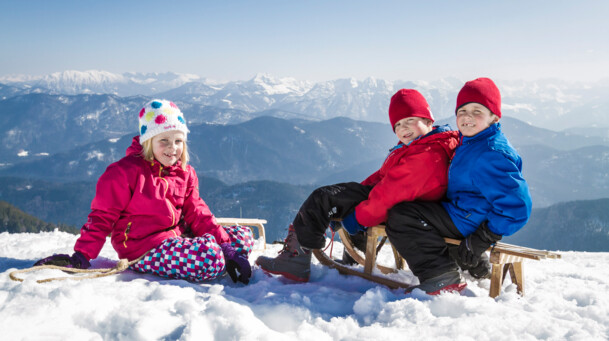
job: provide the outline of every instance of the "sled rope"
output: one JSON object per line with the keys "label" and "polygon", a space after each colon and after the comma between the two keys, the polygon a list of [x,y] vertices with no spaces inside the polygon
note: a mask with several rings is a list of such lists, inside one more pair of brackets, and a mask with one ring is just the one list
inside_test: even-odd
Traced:
{"label": "sled rope", "polygon": [[335,231],[331,229],[331,234],[332,232],[330,244],[324,249],[323,248],[324,253],[329,247],[330,249],[330,257],[332,257],[333,245],[335,233]]}
{"label": "sled rope", "polygon": [[50,278],[38,280],[35,282],[41,283],[64,280],[66,279],[79,280],[105,277],[125,271],[130,266],[140,261],[147,253],[146,253],[138,258],[130,262],[126,259],[120,259],[115,266],[111,268],[89,269],[81,269],[65,267],[53,265],[45,265],[35,266],[30,268],[18,270],[11,272],[8,276],[14,281],[23,282],[23,279],[17,277],[15,274],[24,273],[46,269],[57,269],[66,272],[91,274],[86,276],[70,276]]}

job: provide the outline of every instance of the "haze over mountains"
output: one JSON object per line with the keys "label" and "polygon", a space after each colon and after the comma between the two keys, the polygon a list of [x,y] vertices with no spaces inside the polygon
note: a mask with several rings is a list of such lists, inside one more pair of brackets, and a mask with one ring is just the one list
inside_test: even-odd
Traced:
{"label": "haze over mountains", "polygon": [[[39,77],[23,76],[0,77],[0,98],[5,99],[12,96],[33,93],[76,95],[81,94],[111,94],[121,97],[140,95],[168,98],[178,103],[242,111],[250,114],[236,120],[232,117],[229,123],[236,123],[274,111],[273,116],[288,118],[293,117],[318,120],[341,116],[359,120],[385,122],[389,97],[400,88],[415,88],[424,94],[437,118],[445,118],[453,116],[456,93],[466,80],[450,78],[433,81],[388,81],[369,78],[363,80],[343,79],[314,83],[287,78],[278,79],[266,74],[259,74],[247,81],[236,81],[219,84],[195,75],[168,73],[133,73],[115,74],[103,71],[65,71]],[[609,78],[593,83],[570,82],[561,80],[511,81],[496,80],[503,96],[503,114],[537,126],[555,130],[591,126],[605,129],[600,134],[607,138],[606,130],[609,126],[609,99],[606,95],[609,91]],[[208,123],[221,123],[222,117]]]}
{"label": "haze over mountains", "polygon": [[[193,152],[192,166],[210,183],[219,180],[219,185],[210,189],[214,197],[205,198],[214,202],[222,214],[242,214],[245,206],[247,214],[273,220],[273,229],[285,225],[313,186],[345,181],[360,181],[380,167],[388,149],[397,142],[387,122],[387,108],[391,95],[401,87],[419,89],[429,101],[438,124],[454,124],[454,99],[464,81],[455,79],[421,82],[346,79],[314,83],[260,74],[250,80],[218,84],[197,76],[168,73],[128,74],[119,75],[100,71],[67,71],[41,77],[0,77],[0,184],[0,198],[42,219],[36,212],[58,205],[56,211],[68,213],[59,203],[74,195],[55,193],[63,185],[78,190],[78,181],[91,187],[108,165],[123,156],[137,130],[136,112],[150,98],[168,98],[178,103],[189,122],[189,146]],[[498,82],[503,95],[502,129],[524,159],[524,173],[530,185],[535,209],[563,202],[609,198],[609,98],[609,81],[588,84],[545,80],[536,82]],[[25,179],[42,187],[43,192],[38,203],[27,200],[27,193],[5,187]],[[79,210],[86,211],[95,188],[89,188],[76,200],[85,202]],[[28,205],[30,210],[5,197],[9,193]],[[240,204],[232,203],[239,195],[248,197]],[[256,193],[246,195],[242,188],[252,188]],[[254,204],[257,199],[268,203],[258,207]],[[48,193],[54,193],[57,200],[47,200]],[[256,197],[257,192],[271,197]]]}

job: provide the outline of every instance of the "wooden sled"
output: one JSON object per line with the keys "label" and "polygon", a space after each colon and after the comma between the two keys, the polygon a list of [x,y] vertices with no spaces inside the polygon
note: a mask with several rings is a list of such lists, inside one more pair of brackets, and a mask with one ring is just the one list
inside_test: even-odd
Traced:
{"label": "wooden sled", "polygon": [[331,268],[337,269],[341,274],[348,275],[353,275],[361,277],[370,281],[378,283],[386,286],[392,289],[397,289],[401,288],[406,289],[416,285],[393,280],[387,277],[375,275],[366,272],[362,272],[350,267],[344,265],[337,262],[329,257],[326,253],[319,249],[314,249],[313,253],[320,263]]}
{"label": "wooden sled", "polygon": [[[410,283],[404,283],[390,279],[385,276],[372,274],[372,270],[375,266],[384,274],[394,273],[404,268],[405,261],[392,246],[396,267],[392,268],[376,264],[376,257],[381,248],[387,241],[387,237],[384,224],[367,229],[367,240],[365,258],[357,252],[347,232],[341,228],[338,232],[348,254],[358,263],[364,266],[363,272],[341,264],[331,259],[321,250],[313,250],[314,254],[321,264],[337,269],[340,273],[348,275],[355,275],[387,286],[393,289],[404,288],[406,289],[414,285]],[[503,282],[508,272],[512,281],[516,286],[519,294],[524,296],[524,286],[523,259],[530,259],[536,260],[561,258],[560,254],[547,251],[538,250],[499,242],[493,247],[489,248],[490,255],[489,259],[492,266],[491,279],[491,285],[489,291],[489,296],[495,298],[500,294]],[[445,238],[446,243],[456,245],[460,244],[460,240]]]}
{"label": "wooden sled", "polygon": [[262,250],[266,249],[266,244],[264,224],[268,222],[263,219],[241,218],[216,218],[217,223],[223,226],[231,226],[236,225],[245,226],[249,227],[254,235],[254,227],[258,228],[257,229],[258,235],[258,239],[262,245]]}

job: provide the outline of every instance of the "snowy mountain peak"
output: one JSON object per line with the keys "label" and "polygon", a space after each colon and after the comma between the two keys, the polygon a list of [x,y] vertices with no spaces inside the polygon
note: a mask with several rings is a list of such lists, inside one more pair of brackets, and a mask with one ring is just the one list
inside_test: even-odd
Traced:
{"label": "snowy mountain peak", "polygon": [[59,84],[63,83],[68,84],[68,83],[79,84],[95,84],[115,82],[125,82],[125,78],[121,75],[120,75],[105,71],[91,70],[84,71],[68,70],[66,71],[53,73],[45,76],[40,80],[41,83],[46,84]]}
{"label": "snowy mountain peak", "polygon": [[144,84],[148,84],[156,82],[161,82],[169,84],[173,86],[177,87],[190,82],[199,82],[206,83],[205,79],[197,75],[193,74],[181,74],[170,72],[161,73],[157,72],[149,73],[139,73],[129,72],[122,75],[127,78],[131,81],[135,83]]}
{"label": "snowy mountain peak", "polygon": [[258,73],[254,78],[247,82],[258,88],[261,88],[266,95],[274,95],[293,94],[299,96],[307,92],[312,87],[308,82],[298,81],[294,78],[289,77],[277,79],[271,75],[264,73]]}
{"label": "snowy mountain peak", "polygon": [[179,74],[170,72],[162,73],[131,73],[117,74],[105,71],[93,70],[82,71],[68,70],[69,71],[58,72],[42,76],[33,76],[13,75],[0,78],[0,82],[23,88],[33,87],[47,89],[52,93],[72,94],[108,93],[122,96],[141,95],[148,95],[176,88],[190,82],[198,82],[205,83],[205,79],[193,74]]}
{"label": "snowy mountain peak", "polygon": [[92,70],[84,71],[67,70],[69,71],[58,72],[43,76],[39,81],[33,85],[47,88],[60,93],[70,94],[85,93],[99,93],[103,92],[117,94],[117,85],[126,83],[126,79],[122,76],[105,71]]}

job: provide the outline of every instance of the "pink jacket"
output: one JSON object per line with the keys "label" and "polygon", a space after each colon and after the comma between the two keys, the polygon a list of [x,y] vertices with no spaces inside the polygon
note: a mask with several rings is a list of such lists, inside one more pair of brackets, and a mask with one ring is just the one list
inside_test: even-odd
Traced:
{"label": "pink jacket", "polygon": [[170,167],[165,167],[157,161],[147,162],[140,155],[142,148],[139,142],[139,136],[136,136],[122,159],[110,165],[98,180],[95,197],[92,202],[87,222],[81,229],[81,234],[73,249],[82,253],[89,259],[96,258],[104,245],[107,236],[111,233],[111,241],[120,258],[135,259],[151,249],[158,246],[165,239],[180,236],[186,227],[190,227],[193,234],[197,237],[207,233],[212,234],[219,244],[230,241],[228,234],[216,222],[215,218],[206,204],[199,196],[198,179],[194,169],[189,165],[183,171],[179,163]]}

